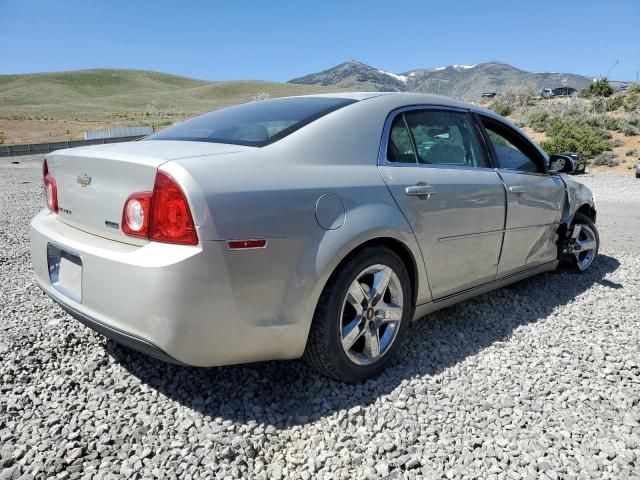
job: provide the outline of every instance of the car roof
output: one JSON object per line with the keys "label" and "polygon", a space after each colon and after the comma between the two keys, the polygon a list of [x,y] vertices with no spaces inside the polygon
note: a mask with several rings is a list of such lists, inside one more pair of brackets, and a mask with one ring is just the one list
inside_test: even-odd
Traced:
{"label": "car roof", "polygon": [[467,109],[492,116],[496,115],[492,111],[475,104],[437,95],[408,92],[334,92],[334,93],[306,95],[308,97],[341,98],[351,99],[360,101],[365,100],[374,100],[391,108],[400,108],[404,106],[417,105],[431,105]]}

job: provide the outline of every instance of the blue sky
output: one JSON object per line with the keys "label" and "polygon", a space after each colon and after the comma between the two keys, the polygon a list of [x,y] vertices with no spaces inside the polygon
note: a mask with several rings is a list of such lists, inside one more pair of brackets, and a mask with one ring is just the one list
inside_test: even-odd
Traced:
{"label": "blue sky", "polygon": [[0,0],[0,73],[22,73],[103,67],[149,69],[211,80],[258,79],[279,81],[328,68],[351,58],[397,73],[416,68],[501,60],[526,70],[571,72],[592,76],[606,73],[618,59],[610,78],[633,81],[640,66],[640,0],[574,0],[496,1],[492,0],[380,1],[225,1],[43,0]]}

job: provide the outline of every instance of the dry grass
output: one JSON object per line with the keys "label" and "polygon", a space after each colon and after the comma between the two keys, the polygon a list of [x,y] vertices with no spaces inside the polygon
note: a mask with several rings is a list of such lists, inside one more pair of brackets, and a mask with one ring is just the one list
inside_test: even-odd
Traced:
{"label": "dry grass", "polygon": [[48,74],[0,76],[0,137],[8,144],[14,143],[39,142],[82,138],[83,130],[147,123],[175,121],[230,105],[266,98],[339,91],[343,89],[312,86],[253,81],[208,82],[152,72],[128,70],[93,70],[89,71]]}

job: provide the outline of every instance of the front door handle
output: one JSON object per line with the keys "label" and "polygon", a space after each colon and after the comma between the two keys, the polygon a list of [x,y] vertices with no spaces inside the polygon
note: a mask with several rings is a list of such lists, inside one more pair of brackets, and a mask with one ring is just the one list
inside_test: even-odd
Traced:
{"label": "front door handle", "polygon": [[519,185],[509,186],[509,192],[517,194],[524,193],[527,191],[526,187]]}
{"label": "front door handle", "polygon": [[433,187],[429,185],[416,185],[414,186],[410,186],[405,188],[405,193],[410,196],[425,196],[429,197],[436,193]]}

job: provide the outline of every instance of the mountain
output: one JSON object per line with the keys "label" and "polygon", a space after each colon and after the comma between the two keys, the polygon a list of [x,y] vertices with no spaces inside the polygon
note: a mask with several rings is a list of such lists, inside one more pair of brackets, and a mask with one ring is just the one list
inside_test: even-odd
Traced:
{"label": "mountain", "polygon": [[430,93],[471,100],[479,99],[483,92],[504,92],[507,88],[528,84],[537,89],[565,86],[582,89],[591,82],[590,78],[573,74],[542,72],[528,72],[504,63],[495,61],[473,65],[455,65],[426,69],[418,69],[400,73],[394,73],[381,70],[354,60],[351,60],[326,70],[290,80],[291,84],[320,85],[330,87],[340,87],[356,90],[391,91],[404,91]]}
{"label": "mountain", "polygon": [[315,85],[341,87],[347,89],[368,91],[406,91],[406,77],[404,77],[380,70],[354,60],[350,60],[327,70],[290,80],[288,83],[295,84]]}

